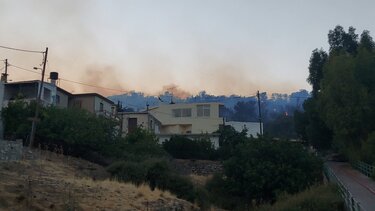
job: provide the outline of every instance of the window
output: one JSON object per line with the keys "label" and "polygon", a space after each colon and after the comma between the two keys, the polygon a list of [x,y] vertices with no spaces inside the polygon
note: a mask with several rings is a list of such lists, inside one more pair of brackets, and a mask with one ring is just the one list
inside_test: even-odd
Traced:
{"label": "window", "polygon": [[184,109],[173,109],[172,111],[173,117],[190,117],[193,115],[191,115],[192,113],[190,108],[186,108]]}
{"label": "window", "polygon": [[103,112],[104,109],[104,105],[101,101],[99,111],[102,112]]}
{"label": "window", "polygon": [[60,104],[60,96],[58,95],[56,95],[56,104]]}
{"label": "window", "polygon": [[46,88],[44,88],[43,93],[43,99],[49,102],[51,99],[51,90],[50,90]]}
{"label": "window", "polygon": [[210,105],[197,105],[197,116],[200,117],[209,117],[210,115]]}

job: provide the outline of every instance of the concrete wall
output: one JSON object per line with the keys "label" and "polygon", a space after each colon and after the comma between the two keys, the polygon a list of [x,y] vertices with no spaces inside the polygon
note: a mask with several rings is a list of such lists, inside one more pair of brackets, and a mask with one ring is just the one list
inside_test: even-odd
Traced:
{"label": "concrete wall", "polygon": [[[161,122],[162,126],[159,133],[170,133],[181,134],[190,133],[194,134],[207,133],[212,133],[218,130],[221,123],[222,125],[222,118],[219,117],[219,106],[222,104],[216,103],[193,103],[189,104],[166,104],[150,110],[150,113],[157,119]],[[197,105],[210,105],[210,117],[202,117],[197,115]],[[174,109],[191,109],[191,117],[174,117],[173,112]]]}
{"label": "concrete wall", "polygon": [[[155,133],[156,134],[160,133],[160,126],[158,125],[158,121],[152,116],[146,113],[137,113],[126,112],[122,113],[119,113],[118,116],[121,116],[122,126],[122,134],[125,135],[128,133],[128,122],[129,118],[136,118],[137,120],[137,126],[147,130],[149,130]],[[148,123],[149,120],[149,125]]]}
{"label": "concrete wall", "polygon": [[59,97],[60,98],[60,102],[56,102],[56,106],[60,108],[67,108],[69,103],[69,97],[66,93],[62,92],[57,89],[56,93]]}
{"label": "concrete wall", "polygon": [[103,108],[104,112],[109,113],[113,114],[112,113],[112,106],[114,105],[105,100],[97,96],[95,96],[94,103],[94,108],[95,112],[101,112],[100,109],[100,103],[103,103]]}
{"label": "concrete wall", "polygon": [[74,107],[84,109],[88,111],[93,113],[95,112],[94,108],[94,97],[92,96],[74,96],[70,98],[68,105],[70,107]]}
{"label": "concrete wall", "polygon": [[[247,135],[249,138],[252,134],[253,137],[258,137],[256,136],[260,133],[260,129],[259,122],[243,122],[229,121],[224,123],[226,124],[224,125],[229,125],[233,127],[236,131],[241,132],[246,128],[248,131],[247,130]],[[262,127],[263,129],[263,125],[262,123]]]}
{"label": "concrete wall", "polygon": [[22,140],[12,141],[8,141],[0,140],[0,160],[5,161],[17,160],[21,160],[22,158],[22,153],[23,147]]}

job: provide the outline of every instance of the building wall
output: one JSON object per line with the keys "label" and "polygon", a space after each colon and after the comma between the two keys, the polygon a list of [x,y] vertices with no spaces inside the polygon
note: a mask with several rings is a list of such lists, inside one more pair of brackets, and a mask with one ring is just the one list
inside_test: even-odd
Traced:
{"label": "building wall", "polygon": [[[160,133],[167,133],[181,134],[190,133],[194,134],[207,133],[212,133],[218,130],[221,123],[222,125],[222,118],[219,117],[219,106],[222,104],[216,103],[195,103],[193,104],[173,104],[161,105],[158,107],[150,110],[150,113],[157,119],[161,122],[162,126],[160,129]],[[210,105],[210,113],[209,117],[198,116],[197,107],[199,105]],[[175,117],[173,113],[173,109],[191,109],[191,116],[187,117]]]}
{"label": "building wall", "polygon": [[103,112],[101,111],[100,110],[100,103],[103,103],[103,111],[105,111],[107,113],[112,113],[112,108],[113,104],[110,103],[99,97],[95,96],[94,97],[95,99],[94,104],[94,108],[95,112]]}
{"label": "building wall", "polygon": [[58,96],[59,96],[60,101],[58,102],[56,102],[56,106],[60,108],[67,108],[69,103],[69,96],[65,94],[65,93],[58,90],[56,91]]}
{"label": "building wall", "polygon": [[[128,133],[128,122],[129,118],[136,118],[137,120],[137,126],[147,130],[149,130],[155,133],[155,134],[159,134],[160,132],[160,127],[158,124],[157,120],[152,116],[146,113],[128,113],[124,112],[126,113],[119,113],[119,116],[121,116],[122,122],[122,134],[125,135]],[[149,125],[148,123],[149,120]]]}
{"label": "building wall", "polygon": [[[247,135],[249,138],[252,134],[253,137],[257,137],[260,132],[260,129],[259,122],[244,122],[228,121],[230,122],[225,122],[225,125],[229,125],[233,127],[236,131],[241,132],[245,127],[248,131],[247,130]],[[263,124],[262,127],[263,129]]]}
{"label": "building wall", "polygon": [[[55,99],[57,92],[56,86],[46,82],[44,82],[43,85],[43,87],[41,95],[42,102],[46,105],[51,105],[51,104],[55,105]],[[47,96],[44,95],[48,92],[45,91],[47,90],[49,91],[49,95]],[[39,86],[41,85],[39,82]]]}
{"label": "building wall", "polygon": [[7,106],[8,101],[16,99],[18,96],[22,95],[23,98],[27,99],[31,99],[35,100],[37,97],[38,84],[36,83],[28,83],[26,84],[9,84],[5,85],[4,100],[4,102]]}
{"label": "building wall", "polygon": [[95,112],[94,108],[94,97],[92,96],[74,96],[69,99],[69,107],[74,107],[84,109],[88,111],[93,113]]}

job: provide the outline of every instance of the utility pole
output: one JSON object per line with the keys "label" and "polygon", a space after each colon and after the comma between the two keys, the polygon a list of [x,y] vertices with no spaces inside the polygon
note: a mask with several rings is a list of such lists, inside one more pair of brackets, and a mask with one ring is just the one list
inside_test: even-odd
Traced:
{"label": "utility pole", "polygon": [[36,125],[38,120],[40,105],[41,107],[41,94],[43,89],[45,72],[46,65],[47,61],[48,51],[48,47],[47,47],[45,52],[44,53],[43,66],[42,70],[42,74],[40,86],[38,90],[38,93],[36,101],[35,115],[33,119],[32,120],[32,126],[31,130],[29,147],[32,148],[34,141],[36,130]]}
{"label": "utility pole", "polygon": [[9,60],[5,59],[5,73],[2,74],[1,81],[4,81],[2,82],[7,83],[7,79],[8,73],[7,74],[8,61]]}
{"label": "utility pole", "polygon": [[261,111],[260,96],[259,89],[257,92],[258,105],[259,119],[260,135],[263,136],[262,121]]}

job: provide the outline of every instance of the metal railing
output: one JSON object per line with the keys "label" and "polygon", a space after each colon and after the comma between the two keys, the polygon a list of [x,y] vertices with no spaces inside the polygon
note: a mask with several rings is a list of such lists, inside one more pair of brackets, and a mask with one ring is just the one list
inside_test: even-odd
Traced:
{"label": "metal railing", "polygon": [[338,185],[340,193],[343,198],[345,202],[346,208],[350,211],[364,211],[360,204],[353,196],[350,192],[345,186],[342,182],[334,173],[325,163],[324,165],[324,171],[325,175],[329,181]]}
{"label": "metal railing", "polygon": [[375,166],[373,166],[361,161],[358,161],[355,165],[354,167],[358,170],[365,175],[369,177],[375,176]]}

